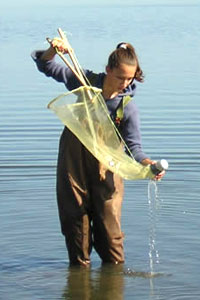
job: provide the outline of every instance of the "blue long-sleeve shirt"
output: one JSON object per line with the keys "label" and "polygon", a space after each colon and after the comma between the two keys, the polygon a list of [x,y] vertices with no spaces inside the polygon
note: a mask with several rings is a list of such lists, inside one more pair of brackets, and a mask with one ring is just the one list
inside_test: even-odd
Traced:
{"label": "blue long-sleeve shirt", "polygon": [[[138,109],[136,105],[135,101],[130,101],[124,108],[124,114],[122,119],[120,132],[123,138],[135,159],[140,162],[148,156],[143,152],[141,142],[140,126]],[[43,51],[35,51],[32,53],[32,57],[36,64],[39,71],[45,74],[46,76],[51,77],[57,81],[65,84],[65,85],[68,90],[72,90],[79,87],[81,84],[72,71],[65,65],[57,63],[54,59],[47,61],[41,60],[40,57]],[[129,95],[133,97],[135,93],[136,85],[132,82],[124,91],[124,93],[118,94],[115,98],[109,99],[105,99],[106,104],[109,112],[111,116],[116,114],[116,111],[120,103],[125,95]],[[96,81],[95,86],[102,89],[103,85],[103,81],[105,77],[106,73],[99,73]],[[86,76],[90,77],[93,72],[89,70],[84,70]]]}

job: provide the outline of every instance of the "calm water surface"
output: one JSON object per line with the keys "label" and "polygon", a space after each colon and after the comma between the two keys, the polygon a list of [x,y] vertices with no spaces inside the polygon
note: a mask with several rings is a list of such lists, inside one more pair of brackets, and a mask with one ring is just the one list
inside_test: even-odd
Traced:
{"label": "calm water surface", "polygon": [[[200,218],[199,196],[200,192],[200,138],[200,88],[199,84],[200,70],[199,56],[200,52],[199,24],[200,6],[168,6],[78,7],[39,7],[30,6],[10,11],[5,9],[0,12],[1,39],[0,56],[1,64],[0,83],[0,135],[0,225],[1,229],[0,252],[0,299],[38,300],[43,299],[166,299],[195,300],[200,298],[200,240],[199,236]],[[48,102],[64,90],[63,86],[38,73],[30,57],[31,50],[47,48],[46,37],[56,36],[58,27],[66,30],[82,66],[98,71],[104,70],[108,55],[119,41],[130,41],[136,47],[146,78],[145,84],[139,84],[136,99],[140,112],[144,151],[154,159],[166,158],[169,162],[170,168],[165,178],[157,184],[158,193],[156,198],[153,185],[150,200],[148,198],[148,181],[127,181],[124,200],[122,223],[125,239],[126,263],[124,267],[116,266],[101,267],[101,263],[96,253],[92,254],[92,265],[90,270],[75,268],[69,270],[67,255],[58,220],[55,192],[55,171],[59,136],[63,127],[52,112],[46,109]],[[149,278],[152,265],[156,276]]]}

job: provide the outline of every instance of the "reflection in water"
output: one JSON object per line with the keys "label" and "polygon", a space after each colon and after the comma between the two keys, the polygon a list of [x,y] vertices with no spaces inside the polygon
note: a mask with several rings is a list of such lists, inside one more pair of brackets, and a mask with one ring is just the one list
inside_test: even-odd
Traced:
{"label": "reflection in water", "polygon": [[[145,287],[149,285],[149,295],[150,299],[159,299],[159,292],[155,286],[154,278],[158,277],[169,276],[169,274],[145,272],[141,271],[137,271],[127,268],[122,264],[120,265],[106,264],[97,269],[86,268],[81,266],[77,266],[69,267],[67,271],[66,285],[63,293],[61,299],[65,300],[76,299],[86,300],[90,299],[111,300],[123,300],[125,296],[125,288],[127,283],[126,279],[133,279],[131,284],[132,288],[132,296],[134,292],[134,279],[139,278],[145,279]],[[143,291],[140,292],[142,295]]]}
{"label": "reflection in water", "polygon": [[113,265],[108,264],[102,265],[99,269],[93,270],[89,268],[81,267],[82,266],[69,267],[67,275],[67,281],[66,286],[61,299],[81,299],[85,300],[92,299],[100,299],[109,300],[111,299],[120,300],[124,299],[123,294],[124,286],[124,282],[123,265]]}

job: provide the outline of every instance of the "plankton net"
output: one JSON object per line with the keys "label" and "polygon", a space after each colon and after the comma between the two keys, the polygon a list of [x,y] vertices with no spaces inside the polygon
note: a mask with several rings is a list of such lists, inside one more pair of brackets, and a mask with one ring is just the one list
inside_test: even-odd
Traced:
{"label": "plankton net", "polygon": [[[99,161],[107,168],[114,173],[116,173],[125,179],[134,180],[139,179],[152,178],[155,176],[151,171],[150,166],[143,166],[134,159],[128,148],[114,124],[110,116],[100,89],[91,86],[88,80],[85,76],[64,33],[59,28],[58,31],[61,37],[67,45],[68,53],[72,61],[73,65],[67,60],[63,54],[56,49],[57,53],[61,58],[74,73],[81,82],[82,86],[74,90],[60,95],[51,101],[47,106],[55,113],[65,126],[67,126],[81,142],[94,156]],[[130,156],[125,153],[129,152]]]}

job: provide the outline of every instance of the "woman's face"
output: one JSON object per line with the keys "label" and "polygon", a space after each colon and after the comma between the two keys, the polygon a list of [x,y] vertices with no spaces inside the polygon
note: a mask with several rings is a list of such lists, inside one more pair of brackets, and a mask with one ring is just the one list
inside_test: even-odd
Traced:
{"label": "woman's face", "polygon": [[134,66],[125,64],[120,64],[118,68],[115,68],[111,69],[108,67],[106,67],[107,74],[107,78],[109,85],[112,89],[112,90],[117,92],[121,92],[130,84],[133,79],[134,78],[137,67],[138,66]]}

